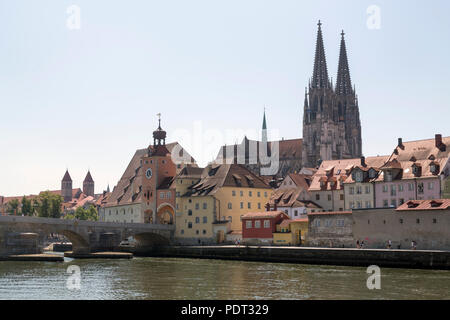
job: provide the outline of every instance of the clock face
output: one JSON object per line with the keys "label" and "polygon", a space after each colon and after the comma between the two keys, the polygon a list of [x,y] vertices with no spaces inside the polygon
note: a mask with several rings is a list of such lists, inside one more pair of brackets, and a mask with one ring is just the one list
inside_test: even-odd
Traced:
{"label": "clock face", "polygon": [[151,168],[149,168],[147,169],[145,174],[147,179],[150,179],[152,176],[152,172]]}

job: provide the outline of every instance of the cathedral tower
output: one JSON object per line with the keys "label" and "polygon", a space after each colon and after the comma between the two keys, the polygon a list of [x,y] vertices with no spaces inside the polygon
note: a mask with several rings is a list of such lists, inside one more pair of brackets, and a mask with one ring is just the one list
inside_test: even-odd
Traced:
{"label": "cathedral tower", "polygon": [[354,91],[351,86],[351,82],[344,37],[344,33],[342,32],[341,48],[339,62],[337,81],[335,89],[329,78],[321,25],[319,20],[318,27],[313,74],[308,87],[305,91],[303,126],[303,146],[302,163],[303,167],[316,167],[324,160],[340,159],[361,157],[361,131],[358,106]]}
{"label": "cathedral tower", "polygon": [[63,200],[64,202],[68,202],[72,200],[72,180],[68,171],[67,169],[66,172],[61,182],[61,195],[63,198]]}
{"label": "cathedral tower", "polygon": [[94,180],[93,180],[89,170],[83,182],[83,193],[87,195],[88,196],[92,196],[93,198],[95,193],[94,188]]}

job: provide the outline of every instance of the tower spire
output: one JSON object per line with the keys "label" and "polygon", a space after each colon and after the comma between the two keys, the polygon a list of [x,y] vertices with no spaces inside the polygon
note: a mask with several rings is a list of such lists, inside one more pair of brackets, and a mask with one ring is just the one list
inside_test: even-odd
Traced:
{"label": "tower spire", "polygon": [[339,60],[337,77],[336,88],[336,93],[339,95],[345,95],[353,93],[349,68],[347,54],[346,50],[345,37],[344,39],[345,34],[342,29],[341,38],[340,53]]}
{"label": "tower spire", "polygon": [[267,127],[265,111],[265,106],[264,109],[263,121],[262,128],[262,140],[263,142],[267,142]]}
{"label": "tower spire", "polygon": [[325,52],[322,33],[321,27],[322,23],[319,19],[318,26],[318,30],[317,35],[315,56],[313,76],[312,79],[312,88],[329,88],[329,81],[327,68]]}

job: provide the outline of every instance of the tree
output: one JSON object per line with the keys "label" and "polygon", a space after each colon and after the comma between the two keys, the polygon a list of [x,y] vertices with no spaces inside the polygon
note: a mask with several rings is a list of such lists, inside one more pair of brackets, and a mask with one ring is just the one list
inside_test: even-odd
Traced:
{"label": "tree", "polygon": [[11,214],[18,214],[19,208],[19,201],[18,199],[14,199],[8,202],[8,206],[7,211]]}
{"label": "tree", "polygon": [[90,205],[89,209],[85,209],[82,207],[78,207],[75,211],[74,213],[70,213],[65,216],[65,219],[74,220],[72,219],[82,220],[97,221],[98,219],[98,213],[96,208],[92,205]]}
{"label": "tree", "polygon": [[37,212],[39,217],[60,218],[61,214],[61,205],[63,200],[60,195],[53,194],[48,191],[45,191],[40,194],[37,201]]}
{"label": "tree", "polygon": [[21,211],[24,216],[33,215],[33,211],[32,204],[31,200],[28,200],[24,195],[21,203],[22,207]]}

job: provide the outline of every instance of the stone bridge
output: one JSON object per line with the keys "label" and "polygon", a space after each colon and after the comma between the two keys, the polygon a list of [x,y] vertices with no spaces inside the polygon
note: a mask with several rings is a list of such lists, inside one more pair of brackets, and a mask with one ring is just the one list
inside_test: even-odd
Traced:
{"label": "stone bridge", "polygon": [[37,243],[38,251],[42,251],[45,240],[50,233],[63,235],[71,241],[74,254],[83,254],[102,251],[112,251],[117,250],[121,241],[128,239],[132,235],[136,241],[136,246],[135,251],[149,251],[155,246],[161,246],[168,245],[172,242],[175,229],[175,225],[129,223],[94,222],[90,221],[69,220],[50,218],[27,217],[19,216],[0,216],[0,255],[5,255],[21,253],[25,253],[17,242],[18,235],[22,236],[32,235]]}

